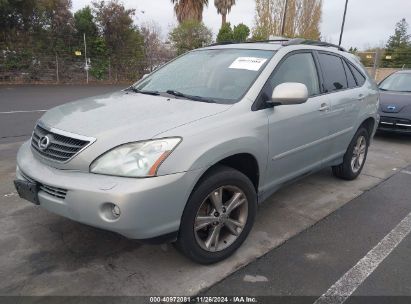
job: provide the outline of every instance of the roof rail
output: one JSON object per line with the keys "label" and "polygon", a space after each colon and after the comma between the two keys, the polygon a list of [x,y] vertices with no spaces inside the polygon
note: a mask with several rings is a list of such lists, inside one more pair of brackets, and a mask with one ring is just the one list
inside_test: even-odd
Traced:
{"label": "roof rail", "polygon": [[336,48],[340,51],[345,52],[347,52],[347,50],[341,46],[326,42],[311,40],[309,40],[301,38],[294,38],[296,39],[292,39],[283,43],[284,46],[295,45],[302,45],[300,44],[306,45],[310,45],[326,47],[331,47]]}
{"label": "roof rail", "polygon": [[290,39],[281,37],[277,37],[273,39],[262,40],[242,41],[244,42],[234,41],[227,41],[217,42],[210,45],[208,46],[215,46],[224,45],[237,44],[242,43],[240,44],[246,43],[244,44],[250,43],[248,44],[257,43],[266,43],[275,42],[282,43],[290,41]]}
{"label": "roof rail", "polygon": [[292,39],[283,37],[270,37],[270,39],[257,41],[253,41],[237,42],[231,41],[215,43],[210,45],[211,46],[226,45],[242,43],[280,43],[284,46],[299,45],[309,45],[327,47],[331,47],[336,48],[340,51],[344,52],[348,51],[344,48],[340,46],[333,44],[325,42],[312,40],[309,40],[301,38],[296,38]]}

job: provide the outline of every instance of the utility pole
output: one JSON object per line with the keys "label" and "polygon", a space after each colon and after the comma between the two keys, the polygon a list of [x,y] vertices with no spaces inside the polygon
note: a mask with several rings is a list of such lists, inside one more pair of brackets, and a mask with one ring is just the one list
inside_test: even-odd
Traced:
{"label": "utility pole", "polygon": [[59,82],[59,67],[58,56],[56,52],[55,56],[56,64],[56,80],[58,84]]}
{"label": "utility pole", "polygon": [[284,37],[285,31],[286,20],[287,14],[288,4],[288,0],[285,0],[285,5],[284,10],[282,23],[281,36]]}
{"label": "utility pole", "polygon": [[339,42],[339,46],[341,46],[342,40],[344,29],[346,16],[348,4],[348,0],[346,0],[344,13],[343,18],[341,29]]}
{"label": "utility pole", "polygon": [[377,71],[379,66],[380,56],[380,51],[378,48],[375,53],[373,68],[372,77],[373,75],[374,80],[376,80],[377,76]]}
{"label": "utility pole", "polygon": [[89,72],[88,74],[89,67],[87,57],[87,50],[86,37],[85,32],[83,36],[84,38],[84,42],[85,58],[85,62],[86,78],[86,82],[88,85],[89,81]]}

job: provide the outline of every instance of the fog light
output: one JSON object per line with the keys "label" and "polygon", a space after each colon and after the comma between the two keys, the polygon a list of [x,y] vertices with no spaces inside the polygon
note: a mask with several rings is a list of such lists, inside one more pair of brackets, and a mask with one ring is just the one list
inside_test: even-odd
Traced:
{"label": "fog light", "polygon": [[112,213],[115,218],[118,218],[120,216],[121,212],[119,206],[113,204],[112,207]]}

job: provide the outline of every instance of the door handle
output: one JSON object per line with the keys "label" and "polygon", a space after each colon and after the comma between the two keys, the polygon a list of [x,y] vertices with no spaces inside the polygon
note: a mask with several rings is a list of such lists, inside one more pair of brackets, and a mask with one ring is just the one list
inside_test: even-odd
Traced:
{"label": "door handle", "polygon": [[328,112],[330,110],[330,106],[328,104],[324,103],[323,103],[319,109],[320,112]]}
{"label": "door handle", "polygon": [[365,97],[363,94],[361,94],[358,96],[358,100],[360,101],[363,101]]}

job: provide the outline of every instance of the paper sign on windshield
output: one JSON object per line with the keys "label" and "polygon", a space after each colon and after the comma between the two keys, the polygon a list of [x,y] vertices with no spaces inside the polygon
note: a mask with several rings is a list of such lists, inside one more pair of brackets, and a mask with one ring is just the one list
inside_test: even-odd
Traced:
{"label": "paper sign on windshield", "polygon": [[241,69],[254,71],[258,71],[267,60],[266,58],[246,57],[239,57],[228,67],[231,69]]}

